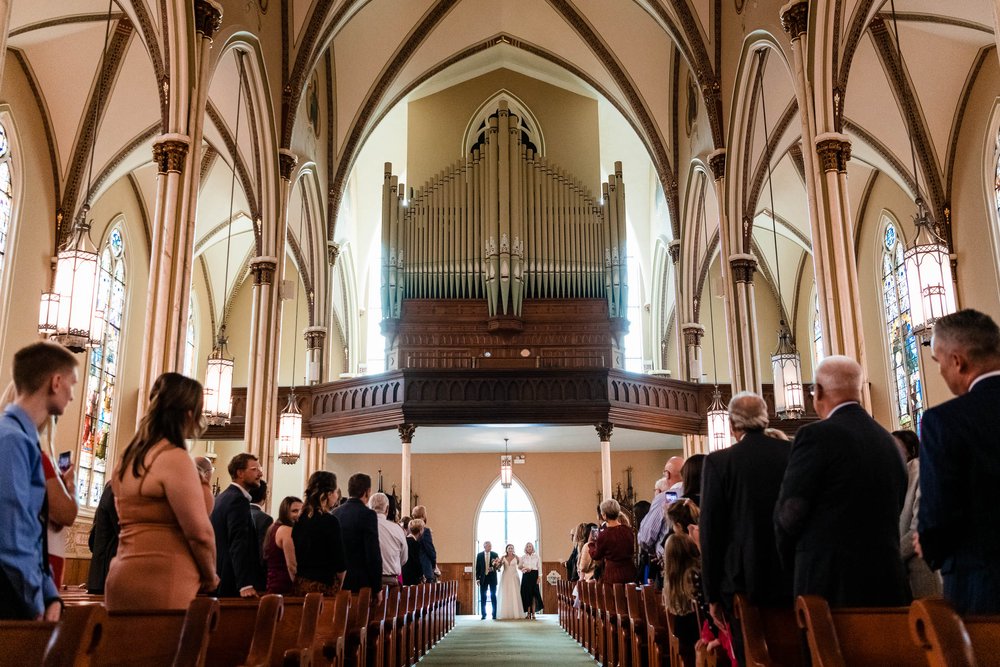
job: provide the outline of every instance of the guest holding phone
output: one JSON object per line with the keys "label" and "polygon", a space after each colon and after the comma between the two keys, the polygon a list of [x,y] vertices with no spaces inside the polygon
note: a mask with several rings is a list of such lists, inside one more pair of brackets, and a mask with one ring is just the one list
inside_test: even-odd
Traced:
{"label": "guest holding phone", "polygon": [[604,559],[604,568],[599,580],[603,583],[632,583],[637,579],[634,561],[634,542],[632,529],[620,521],[621,508],[618,502],[612,498],[601,502],[600,509],[601,516],[607,523],[605,528],[598,532],[592,529],[588,549],[591,557],[596,560]]}

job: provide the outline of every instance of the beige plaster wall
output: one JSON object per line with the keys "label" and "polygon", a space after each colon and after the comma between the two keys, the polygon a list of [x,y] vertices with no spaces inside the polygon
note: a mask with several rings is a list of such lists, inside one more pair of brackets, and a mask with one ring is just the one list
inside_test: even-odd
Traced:
{"label": "beige plaster wall", "polygon": [[537,118],[545,139],[545,153],[547,158],[582,181],[595,193],[600,193],[600,164],[597,101],[506,69],[499,69],[409,103],[408,110],[407,186],[419,187],[428,179],[463,156],[461,150],[466,128],[479,106],[504,87],[522,100]]}
{"label": "beige plaster wall", "polygon": [[[478,509],[485,495],[499,476],[499,458],[498,454],[425,454],[412,456],[412,489],[421,504],[427,506],[429,523],[433,531],[439,562],[470,562],[475,550],[475,523]],[[573,453],[527,453],[525,464],[514,466],[514,474],[530,496],[538,513],[540,534],[539,552],[545,560],[562,560],[570,553],[569,531],[582,521],[592,521],[595,515],[600,483],[600,452],[577,452]],[[337,475],[339,485],[346,494],[348,477],[358,471],[373,476],[373,486],[377,486],[378,468],[382,469],[385,490],[390,490],[392,483],[400,493],[401,457],[397,454],[370,455],[337,453],[335,440],[332,453],[328,454],[326,468]],[[633,466],[633,484],[639,499],[651,499],[654,482],[662,475],[663,464],[669,456],[680,454],[678,450],[646,451],[615,451],[612,437],[612,484],[624,483],[626,467]]]}

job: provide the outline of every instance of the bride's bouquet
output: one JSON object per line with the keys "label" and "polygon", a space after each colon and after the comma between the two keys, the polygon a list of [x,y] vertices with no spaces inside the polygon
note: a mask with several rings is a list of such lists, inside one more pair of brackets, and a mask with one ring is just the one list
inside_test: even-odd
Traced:
{"label": "bride's bouquet", "polygon": [[490,562],[489,567],[489,571],[498,571],[500,567],[502,560],[499,556]]}

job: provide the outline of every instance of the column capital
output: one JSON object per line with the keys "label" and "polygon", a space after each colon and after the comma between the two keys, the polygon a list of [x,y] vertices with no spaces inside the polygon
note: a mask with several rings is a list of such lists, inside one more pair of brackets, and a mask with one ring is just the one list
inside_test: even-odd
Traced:
{"label": "column capital", "polygon": [[274,276],[277,266],[277,258],[272,256],[259,256],[251,259],[249,264],[254,277],[254,286],[273,284]]}
{"label": "column capital", "polygon": [[744,254],[732,254],[729,259],[730,266],[734,282],[753,284],[753,276],[757,266],[757,261],[752,255]]}
{"label": "column capital", "polygon": [[807,0],[792,0],[779,9],[781,23],[783,28],[790,36],[793,41],[798,39],[807,32],[808,24],[808,11],[809,9]]}
{"label": "column capital", "polygon": [[814,140],[817,154],[819,158],[821,167],[824,172],[835,171],[843,173],[847,172],[847,164],[851,155],[851,141],[846,135],[839,133],[824,133],[816,136]]}
{"label": "column capital", "polygon": [[404,423],[397,426],[401,443],[408,444],[412,443],[412,439],[416,429],[416,425],[412,423]]}
{"label": "column capital", "polygon": [[290,181],[292,173],[298,162],[298,156],[290,150],[282,148],[283,149],[279,149],[279,173],[281,178],[286,181]]}
{"label": "column capital", "polygon": [[605,422],[594,425],[599,437],[601,442],[609,442],[614,428],[614,424],[609,422]]}
{"label": "column capital", "polygon": [[204,36],[205,38],[212,39],[221,26],[222,22],[223,10],[220,4],[212,0],[194,0],[195,24],[196,32]]}
{"label": "column capital", "polygon": [[682,331],[684,338],[686,344],[696,346],[700,344],[701,339],[704,335],[705,331],[704,326],[698,323],[684,323],[682,326]]}
{"label": "column capital", "polygon": [[303,333],[306,343],[306,349],[310,350],[320,348],[322,347],[326,336],[328,332],[328,328],[321,326],[311,326],[304,329]]}
{"label": "column capital", "polygon": [[159,173],[164,174],[170,172],[182,173],[190,144],[190,138],[186,135],[174,133],[168,133],[160,136],[153,144],[153,157]]}
{"label": "column capital", "polygon": [[727,152],[725,148],[720,148],[713,151],[708,157],[709,164],[714,176],[715,180],[719,180],[725,177]]}
{"label": "column capital", "polygon": [[676,265],[679,260],[681,247],[681,244],[679,240],[676,239],[671,241],[668,245],[668,251],[670,255],[672,262]]}
{"label": "column capital", "polygon": [[334,267],[340,252],[340,245],[333,241],[327,241],[327,247],[328,263],[330,267]]}

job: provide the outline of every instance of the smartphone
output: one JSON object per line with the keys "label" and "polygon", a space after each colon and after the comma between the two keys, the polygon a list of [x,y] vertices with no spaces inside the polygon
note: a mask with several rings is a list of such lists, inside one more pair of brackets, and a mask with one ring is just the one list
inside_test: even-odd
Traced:
{"label": "smartphone", "polygon": [[599,527],[593,527],[591,530],[590,535],[590,539],[592,540],[596,540],[598,536],[599,531]]}
{"label": "smartphone", "polygon": [[72,451],[64,451],[58,455],[57,465],[60,472],[63,473],[67,470],[72,466]]}
{"label": "smartphone", "polygon": [[663,493],[665,493],[666,497],[666,501],[667,505],[668,505],[678,500],[678,493],[675,491],[667,491]]}

